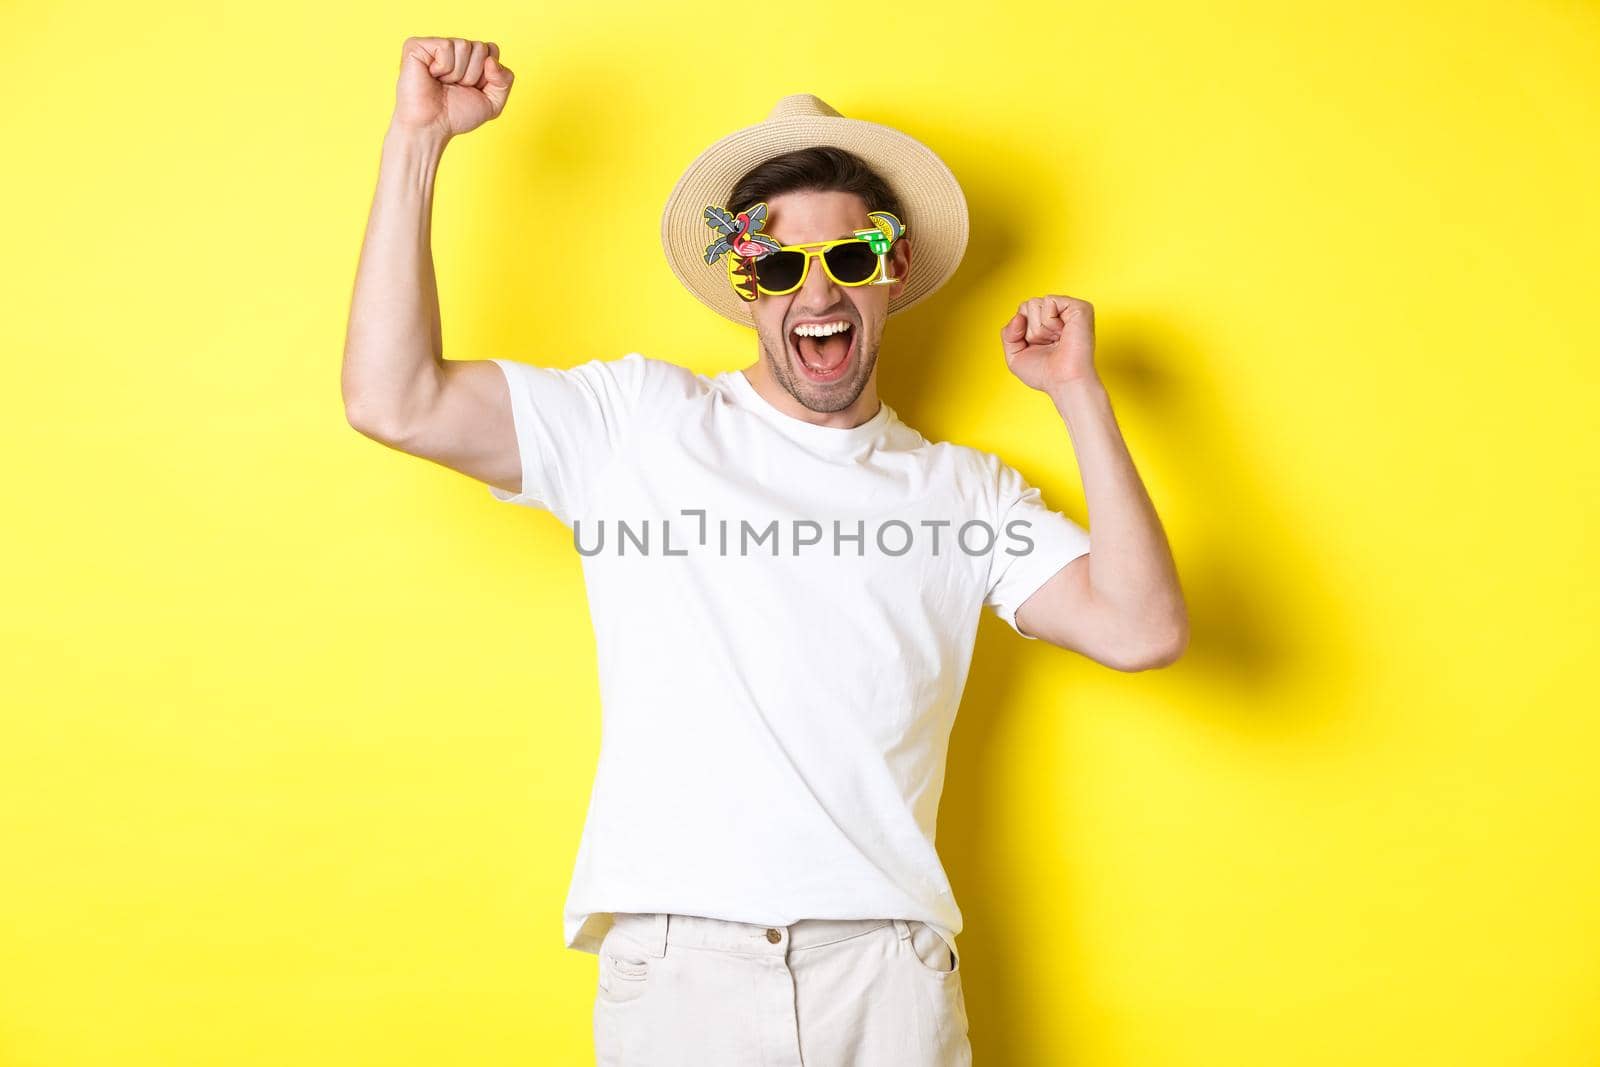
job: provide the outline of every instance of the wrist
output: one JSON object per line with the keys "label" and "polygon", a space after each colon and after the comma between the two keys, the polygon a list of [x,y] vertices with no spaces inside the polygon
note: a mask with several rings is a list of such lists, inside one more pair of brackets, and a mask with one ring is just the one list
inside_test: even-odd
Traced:
{"label": "wrist", "polygon": [[1097,375],[1089,374],[1068,379],[1063,382],[1053,384],[1045,390],[1058,408],[1074,399],[1088,395],[1102,395],[1106,392],[1104,385]]}
{"label": "wrist", "polygon": [[420,126],[411,125],[392,119],[385,135],[385,143],[400,149],[436,157],[440,155],[451,136],[448,132],[434,125]]}

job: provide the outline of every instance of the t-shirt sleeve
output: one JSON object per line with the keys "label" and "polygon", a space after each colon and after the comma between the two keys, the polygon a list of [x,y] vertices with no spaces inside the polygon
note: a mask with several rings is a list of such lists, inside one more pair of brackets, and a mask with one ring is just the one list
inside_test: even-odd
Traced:
{"label": "t-shirt sleeve", "polygon": [[616,360],[591,360],[568,369],[537,366],[509,359],[494,359],[507,381],[522,475],[521,492],[512,493],[491,485],[487,487],[495,500],[548,510],[569,526],[587,504],[589,490],[618,451],[637,414],[647,360],[640,353],[630,353]]}
{"label": "t-shirt sleeve", "polygon": [[1038,489],[1027,484],[1022,475],[1008,464],[995,460],[996,513],[995,540],[991,551],[987,591],[984,603],[1021,636],[1032,641],[1038,638],[1022,631],[1016,621],[1016,611],[1039,588],[1066,565],[1090,550],[1089,532],[1067,516],[1046,506]]}

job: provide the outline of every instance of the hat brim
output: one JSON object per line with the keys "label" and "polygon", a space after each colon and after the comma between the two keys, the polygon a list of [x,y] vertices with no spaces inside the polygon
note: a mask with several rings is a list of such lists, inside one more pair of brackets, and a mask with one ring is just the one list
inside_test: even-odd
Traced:
{"label": "hat brim", "polygon": [[682,284],[703,304],[737,324],[753,327],[744,302],[730,286],[722,257],[707,265],[703,250],[716,236],[704,219],[705,206],[723,206],[735,183],[758,164],[780,154],[808,147],[829,146],[843,148],[863,157],[881,174],[902,203],[908,237],[915,251],[911,269],[903,290],[889,301],[888,315],[909,308],[942,286],[958,267],[968,241],[969,219],[965,195],[950,168],[925,145],[898,130],[864,120],[827,116],[804,116],[763,122],[728,134],[703,151],[686,169],[667,198],[661,221],[662,243],[670,268]]}

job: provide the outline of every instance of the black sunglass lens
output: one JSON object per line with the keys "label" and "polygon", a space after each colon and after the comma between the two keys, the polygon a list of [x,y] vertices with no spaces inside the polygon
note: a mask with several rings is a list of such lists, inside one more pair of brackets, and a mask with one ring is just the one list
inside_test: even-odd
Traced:
{"label": "black sunglass lens", "polygon": [[836,246],[825,253],[829,267],[836,278],[843,282],[864,282],[875,272],[879,258],[866,242],[856,241]]}
{"label": "black sunglass lens", "polygon": [[764,288],[780,291],[793,287],[799,280],[804,268],[805,258],[801,253],[790,251],[774,251],[756,261],[756,272],[759,283]]}

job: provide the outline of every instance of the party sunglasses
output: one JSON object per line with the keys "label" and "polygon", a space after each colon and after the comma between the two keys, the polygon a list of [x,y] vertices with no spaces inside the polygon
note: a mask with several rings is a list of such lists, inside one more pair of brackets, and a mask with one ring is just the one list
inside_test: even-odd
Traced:
{"label": "party sunglasses", "polygon": [[[853,287],[871,283],[879,272],[879,257],[864,238],[852,237],[809,245],[781,246],[754,260],[751,268],[759,291],[774,296],[795,292],[804,285],[812,258],[820,260],[827,275],[839,285]],[[727,261],[730,280],[738,288],[744,277],[744,267],[741,259],[730,256]]]}
{"label": "party sunglasses", "polygon": [[708,264],[725,253],[729,280],[739,298],[749,301],[757,299],[757,291],[776,296],[795,292],[805,284],[812,258],[819,259],[827,276],[840,286],[887,285],[901,280],[889,277],[887,255],[895,241],[905,234],[905,226],[890,212],[869,212],[874,227],[855,231],[853,237],[794,245],[781,245],[760,230],[767,218],[767,205],[764,201],[737,215],[715,206],[705,208],[704,219],[720,236],[707,247],[705,259]]}

